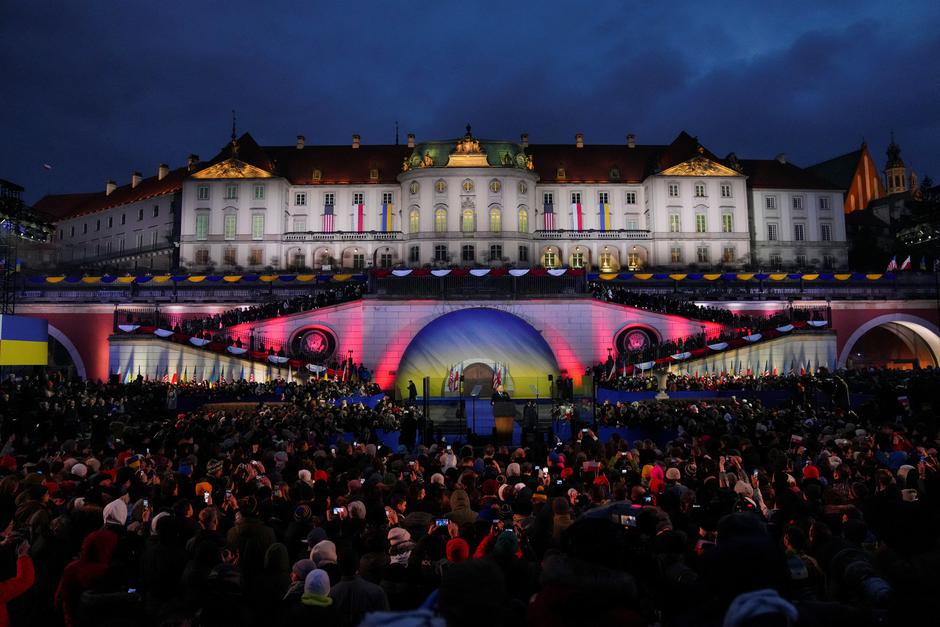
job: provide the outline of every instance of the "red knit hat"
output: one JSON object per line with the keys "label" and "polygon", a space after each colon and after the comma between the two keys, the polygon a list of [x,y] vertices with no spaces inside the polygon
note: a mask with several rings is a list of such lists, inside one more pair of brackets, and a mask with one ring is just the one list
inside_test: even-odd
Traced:
{"label": "red knit hat", "polygon": [[560,475],[562,479],[566,479],[570,478],[573,474],[574,472],[573,468],[568,467],[563,469],[562,470],[560,474]]}
{"label": "red knit hat", "polygon": [[819,470],[816,466],[812,465],[808,465],[803,468],[802,474],[804,479],[819,479],[820,474]]}
{"label": "red knit hat", "polygon": [[323,470],[317,470],[313,473],[313,481],[319,481],[328,482],[329,478],[328,474]]}
{"label": "red knit hat", "polygon": [[650,483],[650,491],[654,494],[660,494],[664,491],[665,487],[665,483],[660,479],[653,479]]}
{"label": "red knit hat", "polygon": [[463,538],[455,538],[450,540],[449,540],[446,546],[446,554],[447,560],[453,563],[458,563],[467,560],[469,557],[469,545]]}

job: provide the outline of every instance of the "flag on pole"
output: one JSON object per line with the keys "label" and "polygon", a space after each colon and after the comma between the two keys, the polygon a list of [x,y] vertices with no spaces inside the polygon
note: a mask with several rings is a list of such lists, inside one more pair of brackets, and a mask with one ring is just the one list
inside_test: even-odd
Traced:
{"label": "flag on pole", "polygon": [[571,203],[572,219],[572,225],[575,230],[582,231],[584,227],[582,205],[580,201]]}
{"label": "flag on pole", "polygon": [[611,215],[609,202],[601,202],[599,211],[600,215],[600,230],[604,231],[611,230]]}
{"label": "flag on pole", "polygon": [[225,384],[227,383],[225,375],[225,370],[224,363],[221,368],[219,382],[221,384]]}
{"label": "flag on pole", "polygon": [[926,272],[927,270],[927,266],[925,256],[922,255],[919,266],[919,270],[922,272]]}
{"label": "flag on pole", "polygon": [[242,365],[239,379],[240,381],[244,381],[245,379],[245,372],[244,365]]}
{"label": "flag on pole", "polygon": [[323,232],[333,232],[335,225],[334,204],[324,204],[323,227]]}
{"label": "flag on pole", "polygon": [[545,203],[543,217],[545,230],[555,230],[555,216],[553,203]]}
{"label": "flag on pole", "polygon": [[169,383],[169,380],[168,369],[164,374],[162,378],[162,383],[167,384]]}
{"label": "flag on pole", "polygon": [[909,254],[902,264],[900,268],[901,271],[910,270],[911,268],[911,257]]}
{"label": "flag on pole", "polygon": [[363,203],[354,203],[355,216],[356,224],[356,231],[360,233],[364,231],[364,218]]}
{"label": "flag on pole", "polygon": [[172,385],[178,385],[179,381],[179,374],[178,370],[176,370],[173,375],[171,381]]}
{"label": "flag on pole", "polygon": [[254,369],[252,368],[249,373],[249,377],[248,379],[249,383],[253,383],[255,382],[255,378]]}
{"label": "flag on pole", "polygon": [[499,363],[494,364],[492,386],[494,389],[498,386],[502,384],[502,373],[501,368]]}
{"label": "flag on pole", "polygon": [[890,272],[895,271],[898,269],[896,258],[896,256],[894,256],[890,261],[886,269],[886,272]]}
{"label": "flag on pole", "polygon": [[392,219],[393,213],[393,203],[389,201],[390,202],[383,202],[382,207],[382,232],[391,232],[393,229],[393,223]]}

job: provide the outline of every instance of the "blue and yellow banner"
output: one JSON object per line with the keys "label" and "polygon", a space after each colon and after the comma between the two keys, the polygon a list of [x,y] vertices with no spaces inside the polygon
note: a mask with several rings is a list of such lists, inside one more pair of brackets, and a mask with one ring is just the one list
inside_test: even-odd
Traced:
{"label": "blue and yellow banner", "polygon": [[392,221],[393,209],[393,205],[390,201],[382,204],[381,223],[381,228],[382,232],[391,232],[393,229]]}
{"label": "blue and yellow banner", "polygon": [[610,207],[609,203],[602,202],[599,207],[600,211],[600,230],[606,231],[612,229]]}
{"label": "blue and yellow banner", "polygon": [[0,365],[48,365],[48,323],[46,319],[9,315],[0,315]]}

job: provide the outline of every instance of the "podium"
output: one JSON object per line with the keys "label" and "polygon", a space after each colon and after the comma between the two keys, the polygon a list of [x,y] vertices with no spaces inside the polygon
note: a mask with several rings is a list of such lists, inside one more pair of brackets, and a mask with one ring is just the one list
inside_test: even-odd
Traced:
{"label": "podium", "polygon": [[498,401],[493,404],[493,412],[495,427],[495,434],[497,442],[511,442],[514,422],[517,414],[515,404],[510,401]]}

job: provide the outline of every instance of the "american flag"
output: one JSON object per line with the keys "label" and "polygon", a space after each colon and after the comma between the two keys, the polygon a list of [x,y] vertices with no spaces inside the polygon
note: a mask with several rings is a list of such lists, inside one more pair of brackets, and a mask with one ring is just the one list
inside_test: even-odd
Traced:
{"label": "american flag", "polygon": [[334,205],[330,204],[326,204],[324,207],[323,226],[323,232],[334,232]]}
{"label": "american flag", "polygon": [[546,203],[544,207],[544,230],[555,230],[555,217],[553,208],[553,204]]}

